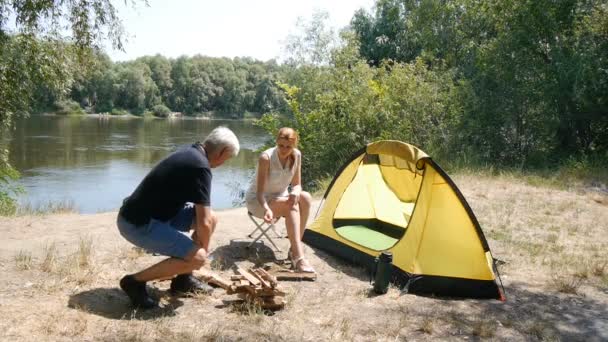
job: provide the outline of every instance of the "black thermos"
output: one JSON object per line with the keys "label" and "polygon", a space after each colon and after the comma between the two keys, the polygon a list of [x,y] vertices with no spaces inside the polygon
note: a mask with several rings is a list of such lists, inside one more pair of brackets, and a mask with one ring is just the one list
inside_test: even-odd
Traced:
{"label": "black thermos", "polygon": [[375,259],[376,263],[376,270],[374,280],[374,292],[378,294],[383,294],[387,293],[392,274],[392,261],[393,257],[391,252],[384,251]]}

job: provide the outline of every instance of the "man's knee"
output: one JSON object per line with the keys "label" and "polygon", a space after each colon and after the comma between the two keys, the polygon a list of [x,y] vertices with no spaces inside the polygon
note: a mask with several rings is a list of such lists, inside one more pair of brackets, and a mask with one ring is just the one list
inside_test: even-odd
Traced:
{"label": "man's knee", "polygon": [[206,253],[204,249],[202,248],[197,247],[197,248],[185,258],[185,261],[191,264],[196,269],[200,268],[205,265],[206,259]]}

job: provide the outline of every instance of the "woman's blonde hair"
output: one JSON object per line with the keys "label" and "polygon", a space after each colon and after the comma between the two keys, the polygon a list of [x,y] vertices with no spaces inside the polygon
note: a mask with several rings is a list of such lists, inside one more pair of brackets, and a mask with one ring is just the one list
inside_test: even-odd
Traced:
{"label": "woman's blonde hair", "polygon": [[277,136],[277,141],[281,139],[283,139],[293,143],[293,147],[296,148],[298,143],[299,138],[297,132],[292,128],[288,127],[284,127],[280,129],[279,130]]}

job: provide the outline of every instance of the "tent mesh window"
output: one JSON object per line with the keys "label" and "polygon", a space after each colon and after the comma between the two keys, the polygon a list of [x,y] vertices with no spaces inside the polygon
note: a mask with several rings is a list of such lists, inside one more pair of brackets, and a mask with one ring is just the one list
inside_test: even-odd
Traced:
{"label": "tent mesh window", "polygon": [[400,240],[404,235],[415,204],[416,195],[420,187],[421,177],[407,168],[398,167],[406,163],[394,157],[374,154],[366,154],[359,165],[355,176],[343,194],[337,207],[333,219],[333,225],[339,235],[350,241],[370,249],[379,251],[388,249]]}

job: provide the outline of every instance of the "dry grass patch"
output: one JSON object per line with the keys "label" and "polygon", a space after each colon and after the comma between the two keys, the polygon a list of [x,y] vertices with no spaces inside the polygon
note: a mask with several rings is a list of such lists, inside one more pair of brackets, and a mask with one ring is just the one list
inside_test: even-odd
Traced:
{"label": "dry grass patch", "polygon": [[434,323],[432,318],[427,317],[425,318],[424,318],[419,329],[419,331],[421,331],[427,334],[433,334],[434,330]]}
{"label": "dry grass patch", "polygon": [[31,269],[33,264],[31,252],[20,250],[14,257],[15,265],[18,270],[29,270]]}
{"label": "dry grass patch", "polygon": [[598,261],[591,266],[591,274],[597,277],[602,277],[606,275],[606,271],[608,266],[608,261],[603,261],[605,262]]}
{"label": "dry grass patch", "polygon": [[489,338],[494,337],[494,335],[498,325],[496,321],[492,320],[483,319],[478,321],[477,321],[472,324],[472,334],[481,338]]}
{"label": "dry grass patch", "polygon": [[553,281],[552,286],[559,292],[567,294],[578,294],[578,289],[583,283],[584,279],[576,275],[566,275],[562,276],[557,276],[553,277]]}
{"label": "dry grass patch", "polygon": [[121,256],[130,261],[134,261],[144,256],[145,256],[146,252],[145,249],[138,247],[134,246],[124,250],[121,254]]}
{"label": "dry grass patch", "polygon": [[528,322],[523,325],[523,332],[534,337],[540,341],[560,341],[559,335],[556,333],[555,329],[552,325],[547,322],[534,320],[536,321]]}
{"label": "dry grass patch", "polygon": [[343,318],[337,325],[332,335],[332,340],[344,341],[345,340],[352,340],[353,335],[352,332],[352,323],[350,319],[348,318]]}
{"label": "dry grass patch", "polygon": [[242,316],[251,317],[255,318],[257,320],[261,320],[265,314],[271,314],[271,312],[263,309],[260,304],[254,301],[243,300],[239,301],[232,302],[230,306],[230,311],[238,314]]}
{"label": "dry grass patch", "polygon": [[[392,285],[386,295],[373,296],[367,272],[348,265],[318,250],[308,249],[307,255],[320,275],[316,282],[280,282],[286,290],[287,307],[270,316],[257,305],[248,303],[228,304],[234,297],[226,295],[219,289],[212,296],[170,297],[167,292],[168,282],[154,282],[150,284],[152,296],[161,297],[162,309],[146,312],[130,310],[127,296],[118,288],[118,281],[125,272],[131,272],[160,261],[161,257],[147,254],[141,249],[131,248],[114,229],[106,229],[114,225],[115,215],[105,214],[15,218],[0,223],[0,244],[12,248],[0,263],[6,273],[0,287],[0,317],[8,317],[0,322],[0,340],[73,341],[250,341],[330,341],[461,340],[534,341],[606,339],[604,322],[608,305],[608,243],[602,223],[608,221],[606,207],[588,198],[586,194],[530,186],[517,179],[473,177],[459,177],[456,181],[480,222],[494,257],[507,263],[498,266],[506,289],[507,302],[467,299],[460,300],[428,297],[405,294]],[[243,237],[244,209],[219,211],[222,225],[213,241],[216,259],[208,266],[227,279],[233,272],[227,268],[237,263],[244,268],[258,262],[270,263],[268,248],[259,248],[259,255],[229,241]],[[33,232],[19,232],[24,238],[20,241],[15,240],[15,227],[25,227],[32,223]],[[84,225],[95,238],[78,237]],[[282,249],[289,245],[288,239],[276,239]],[[19,263],[30,265],[26,272],[16,270]],[[85,307],[68,306],[71,301]],[[282,260],[282,253],[270,256]],[[38,229],[49,222],[47,230]]]}
{"label": "dry grass patch", "polygon": [[43,248],[43,252],[42,261],[40,267],[43,272],[52,273],[57,267],[57,247],[55,242],[45,244]]}

